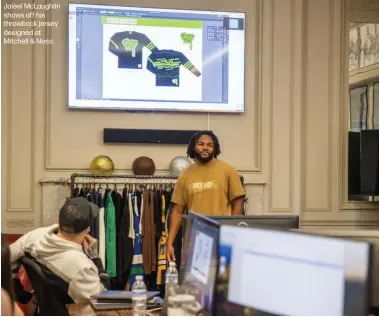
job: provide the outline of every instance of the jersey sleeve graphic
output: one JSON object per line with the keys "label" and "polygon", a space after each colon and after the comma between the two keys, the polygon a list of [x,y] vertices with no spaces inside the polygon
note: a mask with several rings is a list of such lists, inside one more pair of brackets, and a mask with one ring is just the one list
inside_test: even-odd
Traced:
{"label": "jersey sleeve graphic", "polygon": [[138,69],[142,69],[142,50],[144,46],[153,53],[157,49],[154,43],[144,34],[132,31],[125,31],[116,33],[112,36],[109,42],[109,51],[118,57],[118,68]]}
{"label": "jersey sleeve graphic", "polygon": [[156,75],[156,86],[180,87],[180,65],[192,72],[196,76],[200,78],[201,74],[188,58],[182,53],[177,51],[171,50],[156,50],[148,57],[147,68],[151,72]]}

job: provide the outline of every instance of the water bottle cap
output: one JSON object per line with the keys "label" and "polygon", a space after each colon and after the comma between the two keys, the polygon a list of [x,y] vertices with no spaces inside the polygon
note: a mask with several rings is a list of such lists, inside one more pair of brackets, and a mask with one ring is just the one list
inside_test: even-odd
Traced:
{"label": "water bottle cap", "polygon": [[143,278],[140,274],[139,276],[136,276],[136,280],[140,281],[144,279]]}

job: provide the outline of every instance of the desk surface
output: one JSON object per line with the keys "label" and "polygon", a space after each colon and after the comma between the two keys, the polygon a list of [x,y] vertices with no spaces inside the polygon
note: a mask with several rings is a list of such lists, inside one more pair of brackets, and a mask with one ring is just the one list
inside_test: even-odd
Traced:
{"label": "desk surface", "polygon": [[[97,310],[99,311],[94,310],[91,304],[68,304],[67,306],[68,312],[70,316],[133,316],[132,310],[130,309],[107,310]],[[154,312],[149,314],[152,315],[159,316],[160,312],[160,310],[154,310]]]}

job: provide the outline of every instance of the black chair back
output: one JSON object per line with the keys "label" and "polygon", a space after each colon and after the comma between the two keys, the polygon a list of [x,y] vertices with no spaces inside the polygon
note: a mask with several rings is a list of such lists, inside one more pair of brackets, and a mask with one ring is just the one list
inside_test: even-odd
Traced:
{"label": "black chair back", "polygon": [[50,287],[49,283],[41,267],[34,261],[25,256],[20,259],[20,262],[24,267],[33,288],[37,300],[38,306],[38,315],[45,316],[64,316],[68,314],[66,307],[63,307],[55,297],[54,293]]}

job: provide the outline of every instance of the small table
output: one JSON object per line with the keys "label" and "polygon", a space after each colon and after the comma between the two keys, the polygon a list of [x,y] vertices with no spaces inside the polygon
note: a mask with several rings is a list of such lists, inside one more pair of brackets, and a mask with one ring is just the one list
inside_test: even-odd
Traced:
{"label": "small table", "polygon": [[[107,310],[94,310],[91,304],[68,304],[67,306],[68,312],[70,316],[133,316],[133,313],[131,309],[127,309]],[[159,316],[160,314],[160,310],[155,310],[148,314],[150,315]]]}

